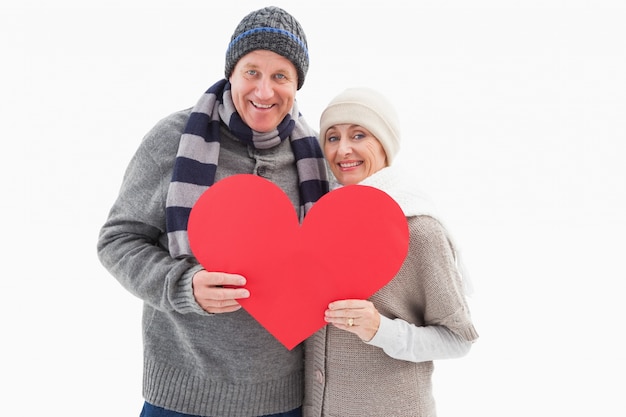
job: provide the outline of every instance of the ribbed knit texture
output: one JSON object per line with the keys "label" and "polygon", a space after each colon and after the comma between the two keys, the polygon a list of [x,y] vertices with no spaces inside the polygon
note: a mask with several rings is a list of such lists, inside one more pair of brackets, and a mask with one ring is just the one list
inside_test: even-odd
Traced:
{"label": "ribbed knit texture", "polygon": [[[209,380],[199,375],[194,371],[183,372],[178,368],[173,368],[163,364],[146,360],[144,364],[144,395],[147,401],[152,404],[167,404],[167,409],[174,410],[194,410],[193,414],[212,416],[256,416],[268,414],[266,405],[271,404],[275,409],[287,411],[298,407],[298,401],[293,400],[303,397],[301,376],[296,374],[284,379],[269,381],[253,385],[231,383],[221,380]],[[229,398],[229,402],[215,401],[219,398]]]}
{"label": "ribbed knit texture", "polygon": [[281,8],[270,6],[252,12],[242,19],[233,34],[226,53],[225,68],[225,77],[229,78],[234,68],[241,57],[254,50],[269,50],[287,58],[294,64],[298,75],[297,89],[302,88],[309,66],[309,57],[306,36],[299,22],[291,15]]}

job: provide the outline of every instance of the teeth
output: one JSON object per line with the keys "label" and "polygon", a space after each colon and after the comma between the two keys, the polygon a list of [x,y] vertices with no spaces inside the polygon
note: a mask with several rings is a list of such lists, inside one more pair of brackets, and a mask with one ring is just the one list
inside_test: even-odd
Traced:
{"label": "teeth", "polygon": [[348,168],[357,166],[361,164],[361,162],[352,162],[348,163],[339,163],[340,167],[344,168]]}
{"label": "teeth", "polygon": [[267,109],[272,107],[271,103],[270,105],[264,105],[259,103],[253,102],[252,103],[255,107]]}

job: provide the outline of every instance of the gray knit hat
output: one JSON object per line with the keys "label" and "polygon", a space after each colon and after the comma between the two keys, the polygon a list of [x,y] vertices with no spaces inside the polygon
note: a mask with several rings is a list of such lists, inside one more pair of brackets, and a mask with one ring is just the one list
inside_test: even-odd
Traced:
{"label": "gray knit hat", "polygon": [[387,157],[387,165],[391,165],[399,150],[400,144],[400,136],[399,119],[394,107],[388,99],[380,93],[372,89],[359,87],[347,89],[333,99],[322,113],[320,120],[320,142],[323,150],[325,142],[327,130],[332,126],[339,124],[355,124],[364,127],[376,137],[382,145]]}
{"label": "gray knit hat", "polygon": [[241,57],[255,50],[269,50],[283,56],[291,61],[297,69],[298,79],[298,89],[302,88],[309,65],[308,47],[304,32],[298,21],[283,9],[273,6],[269,6],[252,12],[242,19],[232,35],[231,40],[226,52],[225,73],[226,78],[230,77],[234,68]]}

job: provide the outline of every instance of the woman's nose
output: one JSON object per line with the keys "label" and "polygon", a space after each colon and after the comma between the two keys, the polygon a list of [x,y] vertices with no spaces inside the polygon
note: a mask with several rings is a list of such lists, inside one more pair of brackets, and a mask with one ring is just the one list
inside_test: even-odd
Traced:
{"label": "woman's nose", "polygon": [[338,152],[341,156],[350,155],[348,154],[352,153],[352,148],[349,142],[341,140],[339,147]]}

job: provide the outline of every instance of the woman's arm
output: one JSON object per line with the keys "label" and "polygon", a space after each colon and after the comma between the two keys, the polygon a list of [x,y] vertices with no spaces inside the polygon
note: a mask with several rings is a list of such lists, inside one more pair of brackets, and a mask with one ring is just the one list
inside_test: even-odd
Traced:
{"label": "woman's arm", "polygon": [[416,326],[401,319],[392,320],[381,315],[379,329],[371,340],[367,343],[380,348],[389,356],[397,359],[415,362],[421,362],[434,360],[459,358],[467,354],[471,347],[472,343],[459,336],[444,326],[433,325],[427,326]]}

